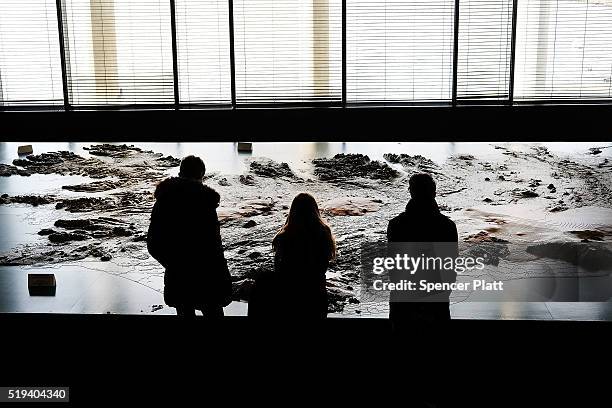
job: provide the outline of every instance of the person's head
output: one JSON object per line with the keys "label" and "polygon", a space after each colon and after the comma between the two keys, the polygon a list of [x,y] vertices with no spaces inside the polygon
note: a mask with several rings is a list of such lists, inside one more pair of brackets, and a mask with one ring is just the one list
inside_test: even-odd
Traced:
{"label": "person's head", "polygon": [[319,224],[322,222],[318,205],[314,197],[307,193],[300,193],[296,196],[295,196],[292,202],[287,220],[285,225],[297,226],[309,226]]}
{"label": "person's head", "polygon": [[278,249],[277,245],[279,236],[284,235],[295,237],[311,238],[321,233],[321,238],[327,240],[326,244],[329,254],[329,259],[335,258],[336,254],[336,246],[334,237],[329,227],[322,218],[319,209],[318,205],[314,197],[307,193],[300,193],[293,199],[286,222],[274,239],[273,244],[274,250]]}
{"label": "person's head", "polygon": [[191,155],[184,158],[181,162],[180,166],[179,177],[201,181],[205,173],[205,165],[202,159],[196,156]]}
{"label": "person's head", "polygon": [[409,190],[412,198],[416,200],[427,199],[431,199],[435,198],[436,192],[436,184],[433,178],[429,174],[423,173],[412,175],[409,181]]}

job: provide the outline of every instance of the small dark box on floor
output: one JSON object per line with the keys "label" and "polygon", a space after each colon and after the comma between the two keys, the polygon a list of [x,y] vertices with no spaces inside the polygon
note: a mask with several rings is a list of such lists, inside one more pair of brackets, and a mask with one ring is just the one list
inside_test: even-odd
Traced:
{"label": "small dark box on floor", "polygon": [[56,292],[56,280],[54,274],[28,274],[28,288],[30,296],[55,296]]}
{"label": "small dark box on floor", "polygon": [[247,142],[238,142],[237,145],[237,151],[240,152],[251,152],[253,151],[252,144],[253,143]]}

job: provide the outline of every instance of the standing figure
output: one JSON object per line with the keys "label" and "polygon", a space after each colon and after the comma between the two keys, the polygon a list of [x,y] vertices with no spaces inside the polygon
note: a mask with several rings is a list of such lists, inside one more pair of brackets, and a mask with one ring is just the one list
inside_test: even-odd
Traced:
{"label": "standing figure", "polygon": [[203,184],[202,180],[205,173],[205,164],[199,157],[189,156],[182,160],[178,177],[171,177],[161,182],[155,190],[156,201],[152,211],[150,224],[147,237],[148,252],[165,268],[164,283],[164,301],[168,306],[175,307],[179,316],[191,317],[195,315],[195,310],[200,310],[204,316],[213,318],[223,316],[223,307],[231,302],[231,281],[221,241],[220,228],[216,211],[221,197],[215,190]]}
{"label": "standing figure", "polygon": [[[391,220],[388,225],[387,236],[389,243],[416,243],[404,246],[414,252],[412,255],[417,256],[423,251],[432,251],[428,254],[443,258],[457,256],[457,248],[458,236],[455,223],[440,212],[435,198],[436,194],[436,183],[429,174],[414,174],[409,181],[409,190],[412,197],[407,204],[404,212]],[[449,300],[450,292],[445,290],[426,297],[417,293],[416,297],[398,295],[394,297],[395,293],[391,293],[389,316],[395,333],[409,331],[413,323],[432,323],[450,320]],[[428,282],[456,282],[456,275],[454,271],[439,270],[421,272]],[[420,279],[420,274],[415,280]]]}

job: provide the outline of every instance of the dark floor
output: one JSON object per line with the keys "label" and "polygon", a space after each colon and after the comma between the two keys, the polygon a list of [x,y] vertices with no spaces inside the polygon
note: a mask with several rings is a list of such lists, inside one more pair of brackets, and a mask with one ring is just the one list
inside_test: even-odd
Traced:
{"label": "dark floor", "polygon": [[[4,355],[0,381],[4,384],[70,386],[71,401],[90,405],[94,401],[121,405],[125,403],[151,401],[154,405],[187,406],[225,403],[229,406],[252,406],[276,402],[291,407],[297,401],[347,407],[359,401],[383,407],[393,400],[405,406],[503,406],[511,400],[513,406],[550,406],[552,402],[576,392],[581,399],[579,406],[595,406],[588,403],[605,385],[610,359],[606,341],[611,333],[612,323],[599,322],[454,320],[444,330],[418,327],[404,338],[392,337],[387,319],[328,319],[323,326],[316,327],[294,322],[278,322],[272,327],[254,326],[242,317],[232,317],[215,324],[199,318],[189,322],[167,316],[0,314]],[[536,395],[546,400],[535,404]],[[423,401],[436,403],[432,405],[421,405]]]}

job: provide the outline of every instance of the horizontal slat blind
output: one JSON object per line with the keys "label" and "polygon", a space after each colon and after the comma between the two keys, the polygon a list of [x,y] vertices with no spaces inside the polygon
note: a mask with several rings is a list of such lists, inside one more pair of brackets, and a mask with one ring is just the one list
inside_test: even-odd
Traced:
{"label": "horizontal slat blind", "polygon": [[[115,105],[174,104],[174,96],[170,0],[61,0],[69,104],[76,107]],[[340,102],[342,93],[342,0],[233,0],[236,103],[240,105],[278,103]],[[346,0],[346,94],[348,103],[449,103],[452,95],[454,19],[455,0]],[[514,101],[612,99],[612,0],[518,0],[514,88]],[[56,0],[0,0],[0,106],[63,105],[63,89]],[[229,0],[175,0],[179,103],[192,104],[231,104]],[[460,0],[457,66],[457,97],[459,101],[479,100],[506,101],[509,94],[513,0]]]}
{"label": "horizontal slat blind", "polygon": [[530,100],[600,99],[612,97],[612,0],[519,0],[517,34],[516,68],[515,77],[516,84],[515,99]]}
{"label": "horizontal slat blind", "polygon": [[452,89],[454,14],[454,0],[347,0],[346,26],[347,36],[347,101],[354,102],[448,101],[451,97]]}
{"label": "horizontal slat blind", "polygon": [[67,61],[70,102],[74,105],[119,105],[173,103],[173,85],[172,43],[170,21],[170,9],[168,0],[64,0],[64,27]]}
{"label": "horizontal slat blind", "polygon": [[512,0],[461,0],[460,5],[458,61],[457,78],[457,93],[458,99],[471,100],[501,100],[509,98],[509,86],[511,51],[512,21]]}
{"label": "horizontal slat blind", "polygon": [[230,59],[229,42],[229,13],[228,0],[175,0],[178,72],[180,102],[184,103],[205,104],[231,104]]}
{"label": "horizontal slat blind", "polygon": [[11,106],[36,105],[61,105],[63,101],[63,95],[57,15],[55,0],[0,0],[0,105]]}
{"label": "horizontal slat blind", "polygon": [[327,102],[341,101],[341,62],[341,0],[234,0],[236,99],[238,104],[263,103]]}

